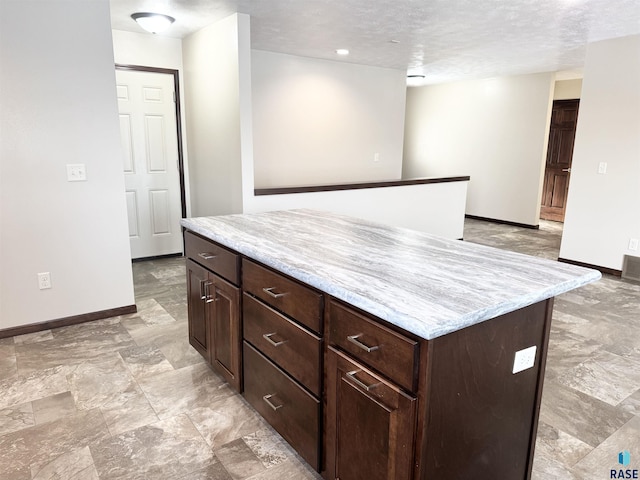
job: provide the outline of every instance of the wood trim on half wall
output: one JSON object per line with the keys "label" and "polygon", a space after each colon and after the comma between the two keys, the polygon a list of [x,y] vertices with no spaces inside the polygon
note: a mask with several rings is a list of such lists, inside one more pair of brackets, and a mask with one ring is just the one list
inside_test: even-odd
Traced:
{"label": "wood trim on half wall", "polygon": [[558,258],[559,262],[570,264],[582,267],[598,270],[602,273],[618,277],[622,277],[622,271],[596,265],[581,262],[567,259],[563,258]]}
{"label": "wood trim on half wall", "polygon": [[39,332],[45,330],[78,324],[107,318],[134,313],[138,312],[136,304],[78,315],[71,316],[53,320],[9,328],[0,330],[0,339],[20,335]]}
{"label": "wood trim on half wall", "polygon": [[345,184],[317,185],[293,187],[284,187],[258,188],[254,189],[254,196],[306,193],[332,191],[350,190],[414,185],[468,181],[470,180],[470,176],[459,176],[455,177],[445,177],[423,178],[400,180],[371,182],[351,183]]}

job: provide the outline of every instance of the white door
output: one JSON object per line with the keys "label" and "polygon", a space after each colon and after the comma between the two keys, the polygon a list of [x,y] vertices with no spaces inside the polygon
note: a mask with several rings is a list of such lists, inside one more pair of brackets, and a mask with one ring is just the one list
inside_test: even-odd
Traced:
{"label": "white door", "polygon": [[174,99],[174,80],[171,74],[124,70],[116,70],[117,91],[121,136],[124,154],[123,159],[131,251],[133,259],[182,253],[182,236],[179,222],[181,217],[181,198],[178,159],[177,129]]}

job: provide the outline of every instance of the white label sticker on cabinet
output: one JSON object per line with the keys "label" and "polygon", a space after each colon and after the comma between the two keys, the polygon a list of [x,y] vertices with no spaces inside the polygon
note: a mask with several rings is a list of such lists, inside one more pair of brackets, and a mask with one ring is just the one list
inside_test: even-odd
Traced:
{"label": "white label sticker on cabinet", "polygon": [[533,367],[535,363],[535,361],[537,346],[532,346],[525,349],[516,352],[515,355],[512,374],[515,374]]}

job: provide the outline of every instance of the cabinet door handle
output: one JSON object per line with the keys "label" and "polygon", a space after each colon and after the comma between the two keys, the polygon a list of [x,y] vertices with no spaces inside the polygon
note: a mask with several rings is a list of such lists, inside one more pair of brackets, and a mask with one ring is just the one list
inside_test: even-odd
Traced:
{"label": "cabinet door handle", "polygon": [[264,334],[262,335],[264,339],[268,341],[269,343],[275,347],[277,347],[287,342],[287,340],[275,341],[270,338],[275,335],[276,335],[277,331],[272,333]]}
{"label": "cabinet door handle", "polygon": [[211,296],[210,287],[214,283],[210,281],[206,281],[204,285],[205,297],[204,295],[205,303],[211,303],[217,300],[217,294],[215,298]]}
{"label": "cabinet door handle", "polygon": [[358,335],[347,336],[347,340],[366,352],[370,353],[379,349],[380,348],[378,345],[374,346],[368,346],[358,340],[358,338],[363,334],[356,334]]}
{"label": "cabinet door handle", "polygon": [[204,280],[200,280],[200,299],[202,300],[206,300],[206,292],[205,283],[208,281]]}
{"label": "cabinet door handle", "polygon": [[286,293],[276,293],[272,291],[277,287],[272,287],[266,288],[266,287],[262,289],[262,290],[273,298],[280,298],[286,295],[288,294]]}
{"label": "cabinet door handle", "polygon": [[368,392],[374,389],[380,384],[379,382],[368,385],[363,382],[356,377],[354,376],[360,371],[355,371],[347,372],[346,375],[351,381],[361,388]]}
{"label": "cabinet door handle", "polygon": [[198,253],[198,256],[205,260],[210,260],[216,258],[216,255],[206,252],[201,252],[203,253]]}
{"label": "cabinet door handle", "polygon": [[283,404],[278,405],[274,405],[270,400],[274,395],[275,394],[268,394],[262,397],[265,403],[275,411],[283,407]]}

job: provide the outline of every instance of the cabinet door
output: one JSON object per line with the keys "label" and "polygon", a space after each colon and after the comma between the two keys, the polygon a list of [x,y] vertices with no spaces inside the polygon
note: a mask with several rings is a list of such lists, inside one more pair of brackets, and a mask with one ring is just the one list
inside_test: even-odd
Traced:
{"label": "cabinet door", "polygon": [[207,270],[190,260],[186,260],[187,279],[189,342],[198,352],[210,362],[210,323],[207,314],[207,310],[206,297],[211,286]]}
{"label": "cabinet door", "polygon": [[397,386],[383,379],[342,353],[330,347],[327,356],[327,410],[326,441],[327,465],[326,478],[345,480],[411,480],[413,471],[414,437],[416,409],[416,399],[406,394]]}
{"label": "cabinet door", "polygon": [[240,292],[238,288],[216,275],[210,274],[212,285],[210,289],[211,295],[208,305],[211,310],[212,321],[210,330],[211,358],[212,365],[222,374],[229,385],[239,392],[241,391],[241,341],[240,306]]}

